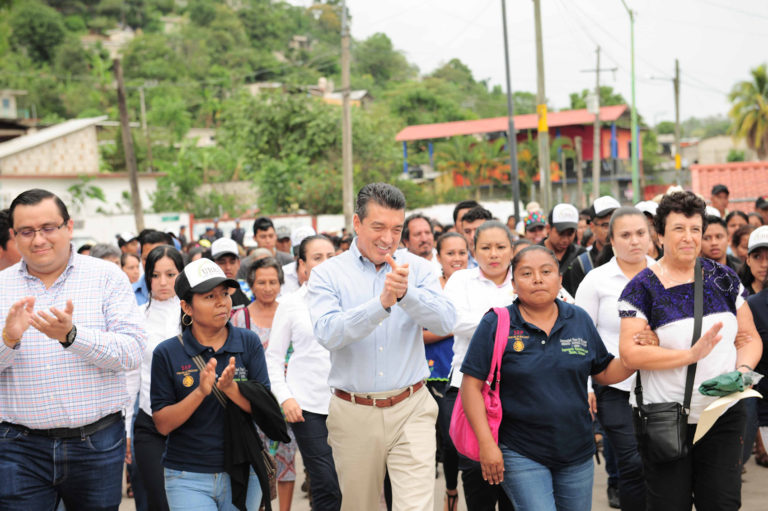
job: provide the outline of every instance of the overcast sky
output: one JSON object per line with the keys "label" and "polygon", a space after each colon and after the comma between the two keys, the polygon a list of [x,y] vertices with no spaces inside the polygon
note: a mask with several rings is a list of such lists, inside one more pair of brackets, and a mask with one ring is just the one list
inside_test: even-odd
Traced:
{"label": "overcast sky", "polygon": [[[673,75],[675,58],[679,58],[681,71],[681,119],[728,113],[727,94],[735,82],[750,79],[749,70],[767,61],[768,33],[768,0],[625,0],[635,12],[636,94],[638,110],[650,124],[674,119]],[[346,0],[352,16],[351,30],[354,38],[364,39],[377,32],[386,32],[398,49],[425,74],[453,58],[458,58],[471,68],[476,79],[489,79],[490,83],[505,86],[501,0]],[[558,109],[569,108],[569,92],[595,87],[595,74],[580,71],[595,68],[597,45],[601,47],[601,68],[619,68],[614,72],[601,72],[601,83],[612,86],[631,102],[629,17],[620,0],[541,0],[546,90],[549,104]],[[513,91],[536,91],[535,45],[532,0],[507,0],[508,27]],[[310,5],[312,0],[292,0],[293,4]]]}

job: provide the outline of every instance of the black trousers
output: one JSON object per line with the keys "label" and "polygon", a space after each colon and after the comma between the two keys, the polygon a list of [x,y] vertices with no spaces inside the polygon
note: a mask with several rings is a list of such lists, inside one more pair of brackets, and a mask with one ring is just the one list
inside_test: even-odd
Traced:
{"label": "black trousers", "polygon": [[621,510],[626,511],[639,511],[646,508],[646,491],[643,473],[643,465],[638,449],[634,431],[632,409],[629,403],[629,392],[619,390],[612,387],[594,384],[598,410],[597,417],[601,424],[617,461],[619,477],[618,486],[620,494]]}
{"label": "black trousers", "polygon": [[651,463],[643,459],[644,470],[647,488],[647,511],[690,511],[694,504],[697,511],[737,511],[741,504],[741,461],[746,413],[744,402],[739,402],[723,414],[705,436],[695,445],[691,445],[695,433],[696,425],[689,425],[688,430],[689,455],[683,459],[667,463]]}
{"label": "black trousers", "polygon": [[158,432],[151,417],[140,409],[134,423],[133,443],[134,451],[134,463],[143,484],[149,508],[153,511],[169,511],[164,484],[164,471],[162,463],[162,457],[165,450],[166,438]]}

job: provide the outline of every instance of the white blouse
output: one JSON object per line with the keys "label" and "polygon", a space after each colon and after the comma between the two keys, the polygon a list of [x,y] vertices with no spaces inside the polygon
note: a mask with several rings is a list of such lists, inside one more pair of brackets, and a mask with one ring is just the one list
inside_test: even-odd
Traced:
{"label": "white blouse", "polygon": [[[308,305],[306,301],[307,287],[306,283],[295,292],[282,297],[273,319],[269,345],[266,351],[266,360],[272,391],[280,404],[290,398],[295,398],[302,410],[327,416],[331,393],[330,388],[327,382],[331,367],[330,352],[318,343],[314,333]],[[286,353],[292,342],[294,351],[288,362],[287,373],[285,366]]]}
{"label": "white blouse", "polygon": [[[618,358],[619,354],[620,317],[617,311],[619,297],[630,280],[624,274],[614,256],[610,261],[586,274],[576,292],[575,303],[586,311],[593,321],[608,352]],[[635,378],[634,374],[623,381],[609,386],[620,390],[630,392]],[[647,267],[655,263],[653,258],[646,256]]]}

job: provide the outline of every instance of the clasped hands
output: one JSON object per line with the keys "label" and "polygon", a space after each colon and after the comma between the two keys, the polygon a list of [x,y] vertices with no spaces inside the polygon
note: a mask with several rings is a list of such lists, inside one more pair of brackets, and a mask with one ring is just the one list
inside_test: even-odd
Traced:
{"label": "clasped hands", "polygon": [[217,361],[215,358],[211,358],[203,369],[200,374],[199,384],[197,390],[205,396],[209,395],[212,391],[214,385],[222,392],[226,394],[232,390],[235,384],[234,379],[236,365],[236,361],[235,357],[230,357],[229,363],[222,373],[217,377],[216,373]]}
{"label": "clasped hands", "polygon": [[384,288],[380,296],[380,300],[383,307],[387,309],[396,304],[398,300],[404,297],[408,288],[408,278],[409,272],[408,263],[401,265],[397,265],[391,255],[387,253],[385,260],[393,270],[386,274]]}
{"label": "clasped hands", "polygon": [[4,340],[19,341],[27,329],[31,326],[50,338],[65,344],[67,335],[72,329],[73,301],[67,300],[64,311],[53,307],[49,309],[50,313],[41,310],[36,312],[34,309],[35,297],[25,297],[13,304],[10,309],[6,318]]}

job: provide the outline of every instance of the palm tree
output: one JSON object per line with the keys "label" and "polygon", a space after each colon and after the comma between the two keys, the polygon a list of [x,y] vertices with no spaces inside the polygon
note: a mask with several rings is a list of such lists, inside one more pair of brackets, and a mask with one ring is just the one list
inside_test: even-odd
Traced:
{"label": "palm tree", "polygon": [[735,138],[744,138],[748,146],[757,152],[758,158],[762,160],[768,159],[768,74],[764,63],[751,71],[752,80],[739,82],[732,88],[729,98],[733,105],[729,113],[733,121],[731,131]]}
{"label": "palm tree", "polygon": [[437,156],[440,161],[438,168],[444,172],[456,172],[472,185],[475,189],[475,196],[479,197],[479,189],[476,184],[477,179],[475,165],[477,157],[474,150],[474,145],[478,142],[473,136],[457,136],[441,144],[438,149]]}

